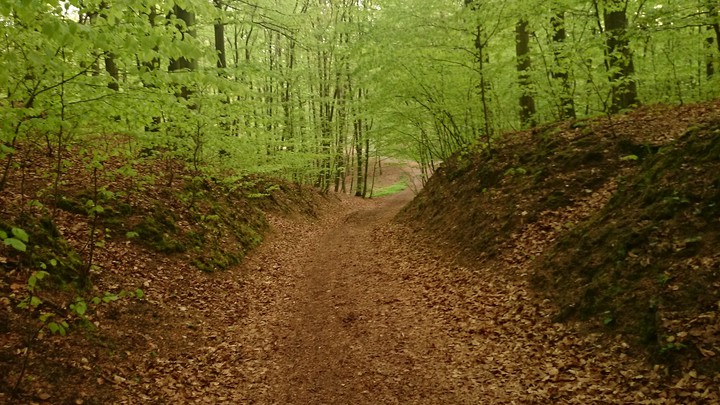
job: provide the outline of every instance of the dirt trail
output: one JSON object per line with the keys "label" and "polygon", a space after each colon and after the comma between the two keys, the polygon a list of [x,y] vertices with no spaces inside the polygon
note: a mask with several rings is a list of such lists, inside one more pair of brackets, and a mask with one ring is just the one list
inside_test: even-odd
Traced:
{"label": "dirt trail", "polygon": [[[289,404],[461,403],[450,390],[437,381],[437,366],[446,362],[429,354],[444,333],[441,320],[428,317],[419,310],[422,297],[415,291],[403,287],[405,280],[396,276],[402,257],[394,257],[379,236],[379,228],[387,223],[413,195],[407,191],[394,196],[376,200],[350,203],[353,207],[343,214],[331,219],[308,238],[295,244],[286,239],[291,233],[277,235],[280,239],[271,242],[270,250],[286,244],[291,250],[271,266],[276,270],[281,270],[291,288],[276,306],[267,306],[247,317],[261,323],[271,323],[271,348],[265,352],[267,364],[272,365],[262,383],[261,396],[245,398],[251,402]],[[251,261],[265,259],[254,257]]]}
{"label": "dirt trail", "polygon": [[[717,396],[716,382],[685,377],[669,386],[662,370],[631,355],[621,336],[609,341],[598,335],[581,334],[571,325],[552,323],[550,315],[554,310],[548,302],[537,302],[522,275],[522,264],[514,263],[509,250],[506,269],[465,268],[447,253],[454,250],[435,245],[390,219],[413,196],[409,191],[395,196],[371,201],[347,199],[331,214],[314,224],[276,218],[274,227],[279,230],[248,262],[249,290],[258,292],[237,328],[243,349],[242,362],[237,365],[244,378],[237,382],[232,397],[243,403],[272,404],[539,404],[678,403],[675,398],[683,397],[682,403],[701,403]],[[690,401],[678,387],[705,390],[702,397]]]}

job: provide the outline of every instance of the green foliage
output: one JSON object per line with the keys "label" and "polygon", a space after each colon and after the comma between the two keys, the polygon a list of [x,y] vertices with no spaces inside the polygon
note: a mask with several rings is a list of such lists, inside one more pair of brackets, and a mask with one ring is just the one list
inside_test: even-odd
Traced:
{"label": "green foliage", "polygon": [[527,174],[527,170],[525,168],[521,167],[514,167],[507,169],[504,174],[504,176],[510,176],[523,175]]}
{"label": "green foliage", "polygon": [[[26,342],[25,359],[18,377],[12,391],[16,393],[23,381],[28,364],[28,360],[35,341],[47,331],[53,335],[66,336],[71,329],[71,324],[77,322],[82,325],[88,326],[92,325],[88,320],[88,312],[91,308],[83,297],[78,297],[66,309],[53,307],[64,312],[60,314],[45,310],[45,303],[39,294],[42,293],[41,282],[51,275],[45,271],[34,271],[28,279],[26,289],[28,295],[19,302],[18,307],[32,311],[40,325]],[[94,297],[91,301],[93,306],[110,303],[121,298],[130,297],[141,300],[145,295],[140,288],[133,291],[122,291],[117,294],[106,292],[102,298]]]}
{"label": "green foliage", "polygon": [[32,268],[40,268],[47,271],[60,282],[70,282],[77,279],[84,264],[82,259],[78,253],[73,249],[69,245],[57,229],[51,218],[47,217],[42,217],[38,220],[34,220],[27,223],[26,229],[32,244],[28,245],[28,249],[22,257],[23,262],[28,266]]}
{"label": "green foliage", "polygon": [[12,228],[10,235],[4,231],[0,230],[0,238],[6,246],[9,246],[16,250],[20,252],[25,252],[27,248],[26,244],[29,240],[29,237],[25,231],[21,229],[17,228]]}
{"label": "green foliage", "polygon": [[[351,170],[363,169],[346,165],[354,148],[368,138],[371,151],[413,159],[427,167],[480,138],[486,147],[499,131],[518,128],[517,101],[522,91],[517,84],[514,26],[520,15],[536,35],[528,56],[534,63],[528,72],[540,122],[560,118],[561,94],[573,98],[578,114],[590,116],[607,111],[612,85],[608,79],[618,71],[605,60],[607,33],[596,32],[604,10],[581,2],[561,2],[549,8],[538,2],[474,3],[469,7],[455,1],[382,0],[374,4],[358,2],[311,2],[300,12],[294,2],[277,2],[261,9],[245,2],[224,10],[213,8],[211,3],[181,4],[195,15],[196,25],[189,28],[170,13],[174,4],[133,0],[122,3],[76,3],[70,19],[65,3],[10,1],[0,11],[0,30],[8,45],[0,52],[0,87],[11,90],[0,102],[0,156],[16,153],[15,140],[35,140],[60,149],[69,143],[81,144],[97,134],[131,134],[137,151],[152,151],[141,158],[162,159],[165,155],[184,160],[200,174],[232,176],[253,173],[272,174],[303,182],[327,183]],[[697,69],[699,64],[718,63],[718,53],[706,44],[712,30],[696,29],[717,21],[710,12],[690,12],[696,4],[648,1],[632,12],[628,32],[643,102],[686,102],[719,96],[716,76]],[[217,68],[217,52],[210,46],[214,21],[219,19],[240,36],[238,41],[226,41],[226,67]],[[160,68],[182,56],[197,63],[197,69],[168,72]],[[553,20],[564,11],[565,42],[554,41]],[[106,162],[107,150],[92,149],[94,165]],[[483,46],[483,59],[473,47],[477,38]],[[130,164],[121,170],[127,176],[137,176]],[[105,203],[87,209],[108,210]],[[102,67],[116,65],[118,74]],[[188,98],[176,97],[182,88]],[[274,21],[272,28],[260,21]],[[564,73],[569,83],[557,78]]]}

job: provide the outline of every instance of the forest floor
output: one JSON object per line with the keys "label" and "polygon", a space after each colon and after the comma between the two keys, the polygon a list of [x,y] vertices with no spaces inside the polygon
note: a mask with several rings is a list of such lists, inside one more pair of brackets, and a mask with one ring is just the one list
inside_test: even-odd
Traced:
{"label": "forest floor", "polygon": [[[238,267],[204,274],[182,262],[182,258],[143,254],[141,250],[109,250],[120,270],[96,281],[101,292],[120,277],[142,286],[146,297],[100,307],[94,319],[97,330],[78,340],[51,335],[35,345],[18,403],[133,404],[219,403],[238,404],[532,404],[720,403],[720,376],[703,374],[688,367],[676,374],[636,353],[623,336],[588,332],[575,322],[555,322],[556,305],[536,293],[528,280],[532,258],[517,249],[506,249],[496,261],[465,261],[455,245],[437,241],[393,218],[414,196],[412,186],[399,193],[370,200],[341,196],[315,200],[317,216],[299,212],[270,214],[271,229],[263,242]],[[374,186],[382,190],[414,175],[397,164],[389,164]],[[529,226],[520,237],[529,247],[544,243],[547,233]],[[13,366],[13,379],[23,351],[12,353],[0,350],[0,361]],[[23,347],[10,333],[0,336],[0,349]],[[11,377],[0,390],[0,403],[8,402]],[[567,221],[561,217],[547,219],[547,228],[560,227]]]}
{"label": "forest floor", "polygon": [[[319,219],[303,215],[273,215],[271,235],[241,265],[228,271],[208,274],[192,271],[170,278],[158,263],[148,298],[120,309],[100,327],[120,331],[119,337],[72,348],[65,343],[47,357],[64,365],[53,388],[28,384],[32,403],[77,403],[380,404],[575,403],[711,403],[718,400],[718,382],[696,375],[666,378],[660,368],[627,355],[628,346],[620,340],[609,342],[598,335],[581,334],[570,325],[551,322],[547,305],[534,299],[526,282],[497,268],[466,268],[451,259],[451,247],[439,246],[391,219],[414,195],[410,188],[398,194],[370,200],[346,197],[324,201]],[[402,172],[388,168],[380,187],[398,182]]]}
{"label": "forest floor", "polygon": [[[668,379],[659,368],[628,355],[629,347],[621,339],[609,342],[598,335],[586,335],[565,324],[550,321],[550,307],[535,301],[526,282],[495,268],[467,268],[455,263],[447,252],[391,219],[413,196],[409,190],[393,196],[369,201],[345,200],[318,222],[278,218],[274,219],[275,236],[245,263],[251,274],[246,288],[253,295],[247,314],[230,327],[238,332],[224,335],[224,344],[240,352],[237,361],[225,364],[231,371],[230,389],[215,392],[228,402],[270,404],[374,404],[581,403],[710,403],[718,400],[718,382],[693,374]],[[189,387],[187,392],[175,392],[181,400],[195,390]]]}
{"label": "forest floor", "polygon": [[109,379],[109,399],[121,403],[372,404],[579,403],[711,403],[718,400],[718,382],[696,374],[666,377],[661,368],[629,355],[629,346],[620,339],[609,341],[597,334],[582,334],[571,325],[551,322],[551,307],[535,299],[526,281],[497,268],[466,268],[451,259],[451,247],[438,246],[391,218],[414,196],[410,189],[392,196],[370,200],[347,198],[328,202],[320,218],[273,216],[271,236],[240,267],[193,283],[191,294],[182,294],[171,304],[167,302],[157,311],[180,314],[174,322],[163,321],[145,332],[148,339],[143,361],[117,364]]}

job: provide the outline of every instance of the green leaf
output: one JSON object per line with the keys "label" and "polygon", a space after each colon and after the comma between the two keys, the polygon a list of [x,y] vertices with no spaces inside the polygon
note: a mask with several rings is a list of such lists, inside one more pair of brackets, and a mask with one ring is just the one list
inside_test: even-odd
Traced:
{"label": "green leaf", "polygon": [[64,336],[66,335],[67,323],[63,321],[62,323],[50,322],[48,325],[48,329],[54,334],[61,334],[59,335]]}
{"label": "green leaf", "polygon": [[108,293],[106,293],[102,300],[105,303],[107,303],[118,300],[118,296],[114,294]]}
{"label": "green leaf", "polygon": [[130,231],[131,232],[127,232],[126,235],[127,238],[131,239],[135,238],[139,236],[139,234],[138,232]]}
{"label": "green leaf", "polygon": [[34,308],[35,308],[42,304],[42,300],[35,296],[33,296],[32,298],[31,296],[30,305]]}
{"label": "green leaf", "polygon": [[101,299],[99,297],[95,297],[90,301],[95,305],[97,305],[101,303]]}
{"label": "green leaf", "polygon": [[1,230],[0,231],[0,239],[4,240],[7,239],[8,236],[7,233]]}
{"label": "green leaf", "polygon": [[[38,281],[42,280],[45,276],[49,274],[45,271],[36,271],[29,277],[28,282],[29,289],[31,292],[34,291]],[[43,264],[45,263],[40,263]]]}
{"label": "green leaf", "polygon": [[3,144],[0,144],[0,152],[3,152],[1,153],[6,154],[15,153],[16,151],[14,148],[7,146]]}
{"label": "green leaf", "polygon": [[5,239],[4,240],[4,244],[8,246],[10,246],[19,251],[24,252],[25,252],[27,248],[25,244],[21,241],[17,239],[13,238],[7,238]]}
{"label": "green leaf", "polygon": [[144,297],[144,291],[138,288],[135,292],[136,298],[141,299]]}
{"label": "green leaf", "polygon": [[15,237],[16,238],[26,243],[29,241],[29,237],[27,233],[23,230],[19,228],[12,228],[12,233]]}
{"label": "green leaf", "polygon": [[86,313],[87,309],[87,305],[85,301],[81,299],[77,299],[79,300],[74,304],[70,304],[70,309],[76,313],[78,315],[82,316]]}

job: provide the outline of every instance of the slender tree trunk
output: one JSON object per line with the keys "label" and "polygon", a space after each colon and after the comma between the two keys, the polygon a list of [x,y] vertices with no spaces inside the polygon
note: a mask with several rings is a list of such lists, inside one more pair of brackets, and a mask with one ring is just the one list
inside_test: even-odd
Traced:
{"label": "slender tree trunk", "polygon": [[522,19],[516,23],[516,65],[518,73],[518,79],[521,91],[521,95],[519,101],[520,113],[519,113],[522,126],[527,127],[534,127],[536,124],[535,117],[536,111],[534,95],[530,73],[532,65],[531,63],[529,43],[530,39],[530,34],[527,20]]}
{"label": "slender tree trunk", "polygon": [[[359,197],[363,197],[362,183],[363,185],[363,140],[364,136],[363,131],[363,119],[360,117],[356,117],[353,123],[357,163],[356,172],[356,189],[355,196]],[[363,92],[361,87],[357,94],[357,102],[360,103],[363,98]],[[359,110],[355,113],[359,115]]]}
{"label": "slender tree trunk", "polygon": [[[476,53],[475,57],[478,64],[479,80],[478,90],[480,95],[483,114],[484,135],[486,139],[486,142],[489,146],[492,135],[492,130],[491,115],[489,107],[489,84],[486,77],[485,66],[490,61],[486,51],[486,45],[483,41],[483,28],[478,20],[475,27],[474,44]],[[475,13],[480,6],[476,0],[464,0],[465,6],[470,8]]]}
{"label": "slender tree trunk", "polygon": [[362,195],[365,199],[368,195],[368,177],[369,173],[370,149],[370,140],[366,135],[365,140],[365,162],[363,184],[363,191]]}
{"label": "slender tree trunk", "polygon": [[[156,57],[150,60],[138,61],[138,69],[142,72],[141,79],[143,87],[148,88],[154,88],[157,86],[146,79],[145,75],[160,69],[160,59]],[[159,115],[152,118],[153,124],[145,127],[145,131],[150,132],[157,132],[162,119]],[[148,22],[150,27],[155,27],[158,14],[156,9],[153,5],[148,12]],[[159,51],[156,46],[153,51]]]}
{"label": "slender tree trunk", "polygon": [[565,49],[565,44],[567,36],[565,26],[565,13],[561,11],[555,14],[551,19],[551,23],[553,30],[553,50],[555,66],[551,73],[554,80],[559,81],[561,85],[560,98],[560,119],[572,119],[576,118],[576,113],[574,101],[572,94],[573,92],[570,77],[570,64],[567,60]]}
{"label": "slender tree trunk", "polygon": [[718,69],[718,58],[720,54],[720,24],[718,21],[718,6],[712,1],[708,1],[707,6],[709,19],[709,23],[707,26],[708,33],[706,37],[706,75],[708,80],[712,80]]}
{"label": "slender tree trunk", "polygon": [[[714,44],[715,40],[713,36],[706,36],[706,58],[705,62],[706,72],[706,78],[711,81],[715,73],[715,57]],[[708,31],[712,30],[712,27],[707,27]]]}
{"label": "slender tree trunk", "polygon": [[627,7],[627,0],[606,0],[604,15],[604,22],[606,33],[607,62],[609,70],[612,98],[610,112],[615,113],[639,105],[633,60],[633,55],[627,34],[628,22],[626,11]]}

